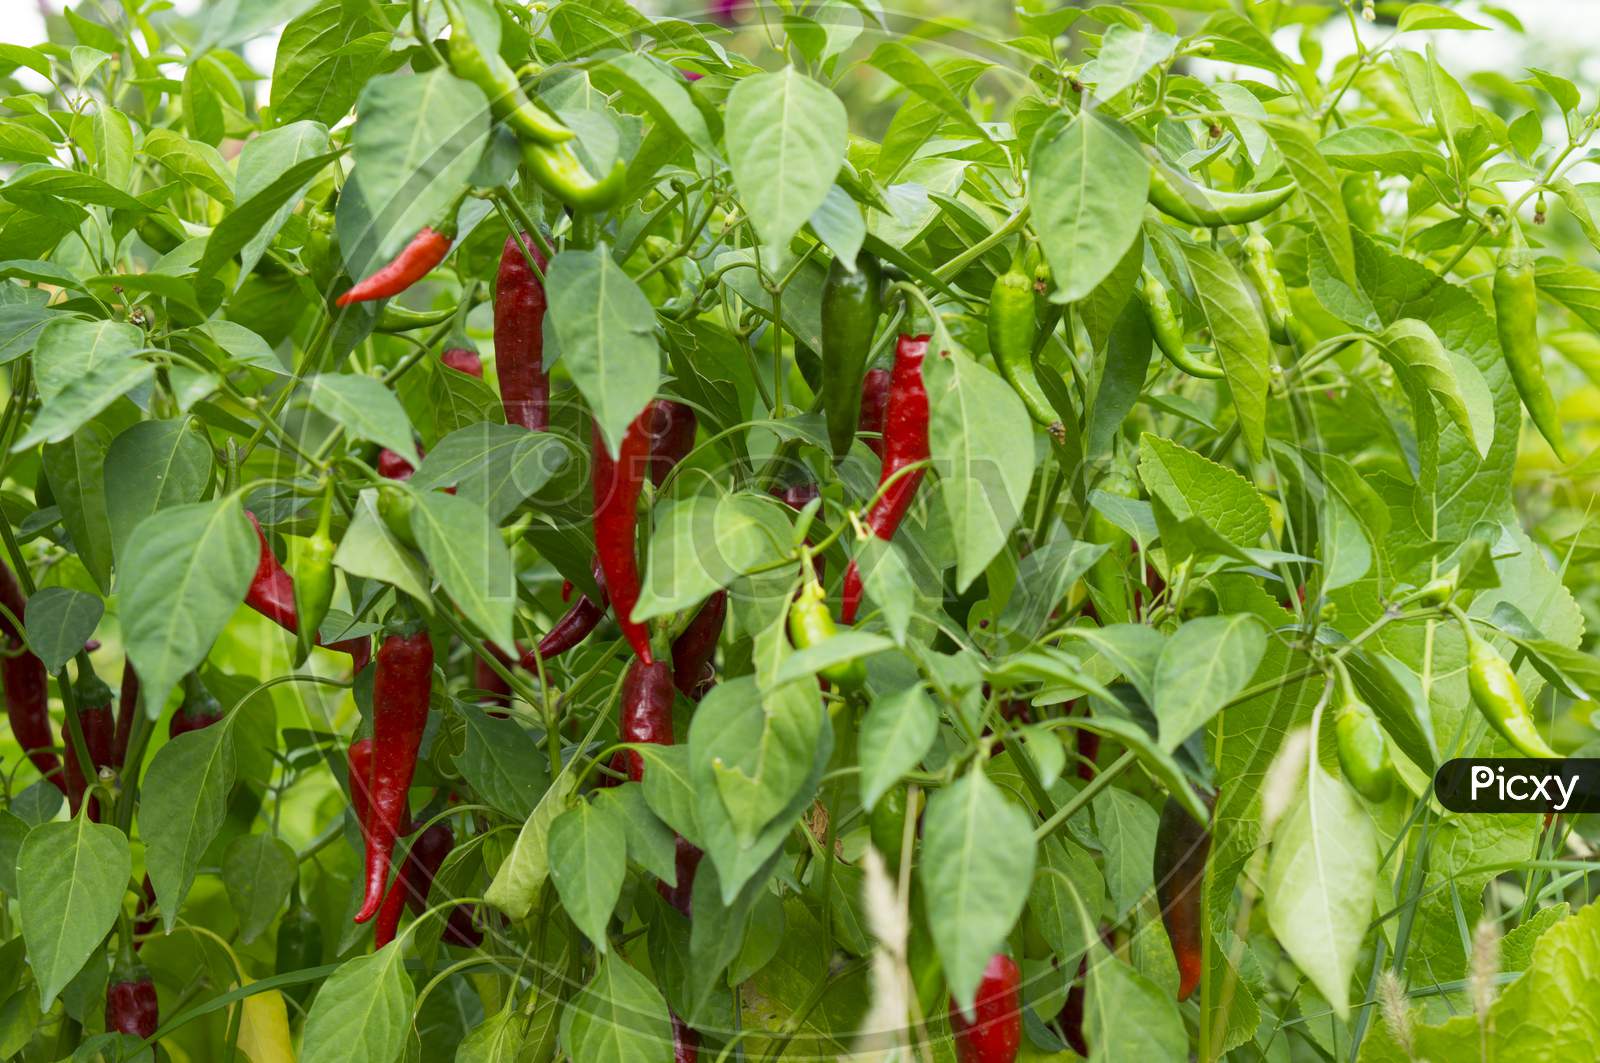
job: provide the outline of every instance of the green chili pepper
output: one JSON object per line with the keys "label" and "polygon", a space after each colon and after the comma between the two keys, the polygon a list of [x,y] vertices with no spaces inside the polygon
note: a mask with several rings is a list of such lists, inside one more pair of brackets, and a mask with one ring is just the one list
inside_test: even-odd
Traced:
{"label": "green chili pepper", "polygon": [[294,578],[295,607],[299,622],[297,633],[297,665],[304,661],[318,641],[318,631],[330,608],[334,590],[333,557],[338,545],[331,539],[332,484],[326,489],[315,532],[303,542]]}
{"label": "green chili pepper", "polygon": [[836,256],[824,281],[821,298],[821,392],[834,461],[843,461],[857,434],[866,361],[881,308],[882,270],[877,258],[869,253],[860,253],[853,271]]}
{"label": "green chili pepper", "polygon": [[1554,758],[1558,756],[1539,733],[1523,692],[1510,665],[1488,642],[1478,635],[1470,620],[1457,608],[1453,608],[1467,641],[1469,689],[1474,703],[1491,725],[1522,755],[1535,758]]}
{"label": "green chili pepper", "polygon": [[374,330],[383,333],[400,333],[422,328],[434,327],[450,320],[456,313],[455,307],[437,310],[419,311],[395,305],[392,302],[385,304]]}
{"label": "green chili pepper", "polygon": [[869,831],[873,846],[880,852],[891,877],[898,874],[903,852],[904,836],[904,826],[908,808],[908,788],[904,785],[896,785],[881,795],[871,811],[869,819]]}
{"label": "green chili pepper", "polygon": [[1231,225],[1241,225],[1258,220],[1284,204],[1294,192],[1295,186],[1290,184],[1271,190],[1252,192],[1219,192],[1199,185],[1161,163],[1157,163],[1152,167],[1147,198],[1150,203],[1163,213],[1191,225],[1215,228]]}
{"label": "green chili pepper", "polygon": [[512,70],[497,54],[484,52],[472,41],[470,27],[455,3],[445,5],[452,33],[448,51],[448,59],[453,74],[481,88],[487,98],[494,116],[505,123],[522,141],[545,145],[553,145],[572,139],[573,131],[528,98]]}
{"label": "green chili pepper", "polygon": [[[797,649],[805,649],[820,645],[836,635],[837,628],[825,601],[822,587],[814,580],[810,580],[797,594],[788,614],[788,628],[791,639]],[[862,686],[866,678],[865,667],[861,661],[853,658],[846,661],[832,663],[818,671],[821,677],[842,690],[855,690]]]}
{"label": "green chili pepper", "polygon": [[1291,311],[1287,290],[1282,276],[1273,263],[1272,245],[1265,236],[1257,233],[1247,238],[1244,244],[1246,271],[1259,295],[1272,339],[1279,343],[1289,343]]}
{"label": "green chili pepper", "polygon": [[1519,395],[1533,422],[1562,462],[1570,461],[1561,433],[1555,400],[1544,377],[1538,326],[1538,310],[1533,257],[1518,228],[1513,222],[1507,241],[1498,258],[1493,287],[1497,331],[1502,351]]}
{"label": "green chili pepper", "polygon": [[1144,269],[1141,276],[1141,298],[1153,337],[1159,350],[1175,367],[1192,376],[1204,379],[1219,379],[1224,375],[1222,370],[1200,361],[1189,352],[1185,344],[1183,328],[1166,286],[1148,269]]}
{"label": "green chili pepper", "polygon": [[1375,803],[1382,803],[1390,794],[1395,774],[1385,734],[1371,707],[1359,699],[1354,690],[1347,670],[1341,661],[1337,666],[1340,700],[1335,717],[1336,745],[1339,762],[1346,781],[1362,796]]}
{"label": "green chili pepper", "polygon": [[1010,270],[997,276],[991,291],[987,322],[990,351],[1000,372],[1018,395],[1030,416],[1049,431],[1059,441],[1064,440],[1064,427],[1039,386],[1033,362],[1033,354],[1038,332],[1033,281],[1016,261]]}
{"label": "green chili pepper", "polygon": [[523,148],[524,161],[541,187],[574,209],[589,211],[602,210],[614,203],[623,190],[626,168],[621,159],[616,160],[610,172],[602,178],[594,178],[568,143],[549,145],[528,141]]}

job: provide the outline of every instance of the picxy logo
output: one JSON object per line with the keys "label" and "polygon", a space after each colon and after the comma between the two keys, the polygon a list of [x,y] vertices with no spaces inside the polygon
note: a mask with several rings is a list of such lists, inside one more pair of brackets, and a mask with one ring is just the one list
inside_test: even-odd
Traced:
{"label": "picxy logo", "polygon": [[1452,811],[1484,813],[1572,813],[1600,811],[1600,759],[1460,758],[1445,763],[1435,776],[1435,789],[1441,804]]}

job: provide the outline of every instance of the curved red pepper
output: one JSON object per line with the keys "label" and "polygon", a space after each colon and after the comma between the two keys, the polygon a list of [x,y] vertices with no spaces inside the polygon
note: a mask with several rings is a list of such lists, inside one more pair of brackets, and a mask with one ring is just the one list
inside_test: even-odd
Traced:
{"label": "curved red pepper", "polygon": [[[473,655],[473,686],[484,693],[486,703],[504,707],[510,704],[511,685],[483,659]],[[517,662],[493,643],[487,643],[486,647],[504,667],[510,668]]]}
{"label": "curved red pepper", "polygon": [[[620,741],[630,743],[672,745],[674,741],[672,713],[675,691],[671,668],[664,662],[651,663],[636,658],[629,666],[622,685],[618,728]],[[624,750],[614,758],[611,766],[618,771],[625,771],[629,779],[636,782],[641,780],[644,767],[643,759],[635,750]]]}
{"label": "curved red pepper", "polygon": [[157,994],[149,973],[143,967],[136,967],[125,976],[115,979],[106,990],[105,1024],[107,1031],[132,1035],[144,1039],[152,1037],[159,1026],[159,1010]]}
{"label": "curved red pepper", "polygon": [[594,529],[597,554],[619,626],[640,660],[649,665],[653,660],[647,626],[630,619],[640,591],[635,538],[637,505],[649,457],[649,406],[628,426],[616,457],[612,457],[596,424],[593,440]]}
{"label": "curved red pepper", "polygon": [[659,895],[686,917],[690,916],[693,884],[699,866],[705,852],[680,836],[675,836],[675,855],[676,885],[670,887],[658,879],[656,886]]}
{"label": "curved red pepper", "polygon": [[369,830],[370,793],[372,782],[372,753],[373,741],[371,737],[366,737],[354,742],[347,748],[347,759],[351,809],[363,838],[367,837]]}
{"label": "curved red pepper", "polygon": [[382,478],[398,481],[407,481],[415,474],[415,468],[409,461],[390,449],[382,448],[378,456],[377,471]]}
{"label": "curved red pepper", "polygon": [[462,904],[452,909],[448,917],[441,938],[445,943],[468,949],[475,949],[483,943],[483,933],[473,923],[473,905]]}
{"label": "curved red pepper", "polygon": [[[79,680],[78,718],[93,769],[112,766],[115,729],[110,688],[90,674],[87,681]],[[66,789],[71,813],[76,816],[91,782],[82,773],[65,719],[62,727]],[[98,799],[90,803],[89,819],[99,822],[100,814]]]}
{"label": "curved red pepper", "polygon": [[1022,1025],[1019,994],[1020,970],[1011,958],[998,953],[988,962],[976,991],[973,1021],[969,1023],[952,998],[949,1011],[949,1021],[955,1037],[958,1059],[963,1063],[1012,1063],[1021,1047]]}
{"label": "curved red pepper", "polygon": [[153,932],[159,924],[159,918],[152,914],[157,902],[152,882],[147,872],[143,878],[140,901],[136,907],[133,928],[136,939],[132,946],[134,951],[139,951],[143,942],[137,939]]}
{"label": "curved red pepper", "polygon": [[1199,984],[1202,972],[1202,887],[1211,840],[1207,826],[1197,823],[1176,799],[1169,797],[1161,812],[1154,851],[1153,875],[1157,898],[1180,977],[1177,999],[1181,1001],[1187,998]]}
{"label": "curved red pepper", "polygon": [[650,439],[650,475],[655,486],[659,487],[673,467],[693,450],[697,427],[697,418],[692,408],[683,403],[671,400],[659,399],[651,402],[647,409]]}
{"label": "curved red pepper", "polygon": [[391,262],[357,283],[337,299],[337,305],[343,307],[355,302],[387,298],[399,294],[424,277],[443,261],[453,244],[453,235],[424,226]]}
{"label": "curved red pepper", "polygon": [[[902,335],[898,338],[885,413],[882,467],[879,486],[886,483],[902,468],[928,459],[930,453],[928,436],[929,416],[928,398],[922,375],[922,365],[929,343],[928,335],[912,337]],[[864,517],[864,523],[870,533],[880,539],[890,540],[907,512],[926,470],[920,468],[900,477],[880,497]],[[853,558],[844,574],[842,617],[844,623],[853,623],[859,607],[862,588],[857,563]]]}
{"label": "curved red pepper", "polygon": [[124,763],[139,695],[139,680],[130,660],[125,662],[120,686],[112,752],[112,765],[120,768]]}
{"label": "curved red pepper", "polygon": [[170,739],[182,734],[203,729],[219,721],[223,715],[223,709],[220,703],[202,683],[197,673],[191,673],[185,680],[184,699],[169,721],[168,735]]}
{"label": "curved red pepper", "polygon": [[373,736],[366,853],[366,890],[364,902],[354,920],[359,923],[371,919],[380,907],[387,882],[394,846],[408,813],[407,797],[428,716],[434,654],[426,629],[410,635],[394,634],[386,638],[378,652],[373,694]]}
{"label": "curved red pepper", "polygon": [[[274,554],[256,516],[247,509],[246,514],[257,534],[259,543],[258,567],[245,596],[245,604],[291,633],[298,631],[298,618],[295,605],[293,579]],[[353,672],[360,672],[371,659],[370,639],[363,636],[328,644],[326,648],[350,654]],[[317,644],[324,645],[319,636]]]}
{"label": "curved red pepper", "polygon": [[[597,603],[581,593],[578,599],[538,643],[538,655],[547,661],[580,644],[597,626],[604,616],[608,603],[605,575],[597,556],[592,569],[593,576],[600,593],[600,599]],[[524,654],[520,662],[525,669],[537,672],[537,666],[533,653]]]}
{"label": "curved red pepper", "polygon": [[697,1063],[700,1042],[698,1033],[687,1025],[675,1014],[671,1014],[673,1037],[674,1063]]}
{"label": "curved red pepper", "polygon": [[464,348],[449,348],[442,353],[440,359],[441,364],[456,371],[481,379],[483,375],[483,368],[481,358],[477,352]]}
{"label": "curved red pepper", "polygon": [[[21,630],[5,615],[0,613],[0,632],[4,637],[4,655],[0,655],[0,682],[3,686],[9,724],[13,736],[39,772],[66,794],[68,788],[60,768],[61,763],[52,750],[55,742],[48,710],[48,675],[42,661],[27,648]],[[0,601],[20,625],[24,621],[26,600],[11,568],[0,560]]]}
{"label": "curved red pepper", "polygon": [[438,871],[454,844],[454,835],[447,823],[439,822],[423,831],[414,839],[397,875],[384,898],[374,924],[374,949],[382,948],[394,939],[403,910],[409,906],[415,915],[425,911],[427,896]]}
{"label": "curved red pepper", "polygon": [[863,380],[858,427],[860,433],[878,433],[878,435],[866,437],[862,440],[881,461],[884,449],[882,435],[892,373],[887,369],[879,367],[868,371]]}
{"label": "curved red pepper", "polygon": [[539,271],[531,269],[515,234],[509,235],[504,243],[498,269],[494,301],[494,338],[496,369],[506,423],[537,431],[548,429],[549,382],[542,363],[544,319],[548,303],[541,277],[548,263],[536,244],[524,232],[521,238]]}
{"label": "curved red pepper", "polygon": [[706,668],[710,663],[723,629],[727,608],[727,594],[725,590],[719,590],[709,597],[684,630],[674,641],[672,648],[672,668],[677,690],[697,701],[702,694]]}

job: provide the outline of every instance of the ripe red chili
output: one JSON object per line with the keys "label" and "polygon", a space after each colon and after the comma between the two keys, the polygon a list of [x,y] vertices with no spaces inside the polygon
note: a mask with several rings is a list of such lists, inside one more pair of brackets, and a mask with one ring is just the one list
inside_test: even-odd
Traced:
{"label": "ripe red chili", "polygon": [[858,427],[860,433],[877,433],[862,440],[881,461],[883,454],[883,442],[882,435],[891,376],[889,369],[878,367],[869,371],[863,380]]}
{"label": "ripe red chili", "polygon": [[1197,823],[1178,800],[1169,797],[1161,813],[1154,852],[1153,873],[1158,903],[1174,954],[1180,978],[1177,1000],[1185,1000],[1198,985],[1202,974],[1202,886],[1211,839],[1207,826]]}
{"label": "ripe red chili", "polygon": [[112,752],[112,765],[120,768],[124,764],[139,694],[139,683],[137,675],[129,660],[125,662],[120,686]]}
{"label": "ripe red chili", "polygon": [[[90,671],[78,680],[76,687],[78,718],[92,766],[97,771],[112,764],[115,726],[111,704],[112,694],[110,688]],[[91,781],[82,773],[67,723],[64,719],[62,730],[65,759],[66,792],[72,814],[76,816]],[[99,822],[100,812],[97,800],[90,803],[89,819]]]}
{"label": "ripe red chili", "polygon": [[698,1034],[675,1014],[671,1015],[673,1035],[674,1063],[696,1063],[698,1058],[699,1040]]}
{"label": "ripe red chili", "polygon": [[159,1024],[159,1010],[157,994],[149,972],[141,965],[134,965],[118,972],[107,989],[105,1015],[106,1030],[148,1039],[154,1034]]}
{"label": "ripe red chili", "polygon": [[390,634],[378,651],[373,693],[373,736],[366,853],[366,890],[364,902],[354,921],[365,922],[377,914],[387,882],[395,842],[407,817],[407,797],[428,715],[434,651],[425,628],[409,634]]}
{"label": "ripe red chili", "polygon": [[[473,660],[473,686],[484,693],[486,703],[504,707],[510,704],[511,687],[509,683],[490,667],[488,662],[474,655]],[[514,658],[507,654],[493,643],[487,643],[486,647],[502,665],[509,669],[516,663]]]}
{"label": "ripe red chili", "polygon": [[[246,594],[245,604],[291,633],[298,632],[298,618],[295,606],[293,579],[274,554],[256,516],[247,509],[246,514],[257,534],[259,543],[258,566]],[[329,644],[327,648],[350,654],[353,672],[359,672],[371,660],[370,640],[364,636]],[[318,645],[323,645],[319,636]]]}
{"label": "ripe red chili", "polygon": [[697,418],[692,408],[683,403],[670,400],[659,399],[651,402],[647,409],[650,440],[650,474],[653,484],[659,487],[673,467],[693,449],[697,426]]}
{"label": "ripe red chili", "polygon": [[483,368],[481,358],[475,351],[464,348],[449,348],[442,353],[440,360],[443,365],[462,373],[481,379],[483,375]]}
{"label": "ripe red chili", "polygon": [[1080,1056],[1089,1057],[1089,1049],[1083,1033],[1086,969],[1086,957],[1080,959],[1077,976],[1070,987],[1065,1001],[1057,1017],[1057,1022],[1065,1036],[1066,1043]]}
{"label": "ripe red chili", "polygon": [[[672,672],[666,663],[635,659],[629,666],[622,685],[618,724],[619,738],[621,742],[669,745],[674,743],[672,713],[675,691]],[[611,767],[619,771],[625,771],[629,779],[636,782],[641,780],[644,767],[643,758],[635,751],[626,749],[613,759]]]}
{"label": "ripe red chili", "polygon": [[995,954],[985,968],[976,992],[973,1022],[968,1022],[952,998],[948,1017],[955,1037],[958,1058],[963,1063],[1012,1063],[1021,1047],[1020,970],[1011,958],[1003,954]]}
{"label": "ripe red chili", "polygon": [[447,823],[439,822],[423,831],[413,840],[394,882],[388,889],[374,924],[374,949],[382,948],[394,939],[403,910],[409,906],[416,915],[425,910],[427,897],[435,876],[454,844],[454,835]]}
{"label": "ripe red chili", "polygon": [[[580,644],[593,631],[605,614],[608,602],[604,573],[597,557],[593,567],[593,576],[600,593],[599,602],[592,600],[586,595],[580,594],[578,599],[538,643],[538,654],[547,661]],[[521,662],[523,667],[531,671],[538,670],[534,654],[524,654]]]}
{"label": "ripe red chili", "polygon": [[656,885],[659,895],[686,917],[690,915],[693,884],[699,866],[705,852],[680,836],[675,836],[675,885],[670,887],[659,880]]}
{"label": "ripe red chili", "polygon": [[[48,711],[48,676],[42,661],[27,648],[20,629],[5,615],[0,613],[0,632],[4,637],[4,653],[0,655],[0,682],[3,686],[9,724],[13,736],[39,772],[65,793],[67,789],[60,762],[52,750],[55,743]],[[0,600],[20,624],[24,619],[26,600],[11,569],[0,560]]]}
{"label": "ripe red chili", "polygon": [[366,737],[354,742],[347,748],[348,777],[352,812],[363,837],[367,836],[369,829],[370,792],[372,781],[372,753],[373,741],[371,737]]}
{"label": "ripe red chili", "polygon": [[169,738],[174,738],[181,734],[206,728],[220,720],[223,714],[223,708],[219,700],[204,686],[197,673],[190,673],[185,682],[183,701],[170,720],[168,732]]}
{"label": "ripe red chili", "polygon": [[719,590],[709,597],[672,645],[672,669],[677,689],[684,694],[698,701],[705,678],[704,672],[709,666],[723,629],[727,604],[726,590]]}
{"label": "ripe red chili", "polygon": [[338,298],[337,305],[343,307],[355,302],[387,298],[401,293],[433,270],[447,255],[453,243],[455,233],[450,229],[440,231],[424,226],[393,260],[372,274],[360,281]]}
{"label": "ripe red chili", "polygon": [[387,479],[398,481],[407,481],[414,475],[415,467],[406,459],[397,453],[387,448],[383,448],[378,455],[377,470],[380,476]]}
{"label": "ripe red chili", "polygon": [[647,626],[630,619],[640,591],[635,539],[638,500],[649,455],[648,423],[651,412],[648,406],[628,425],[615,459],[609,452],[597,425],[594,430],[593,454],[594,526],[597,554],[619,627],[641,661],[649,665],[653,660]]}
{"label": "ripe red chili", "polygon": [[157,902],[152,882],[147,872],[143,878],[140,900],[136,908],[133,929],[136,939],[131,947],[137,952],[143,943],[137,939],[153,932],[159,924],[159,918],[153,914]]}
{"label": "ripe red chili", "polygon": [[448,917],[441,938],[445,943],[474,950],[483,943],[483,933],[473,924],[473,906],[464,904],[453,908]]}
{"label": "ripe red chili", "polygon": [[541,432],[548,427],[549,381],[542,364],[544,318],[548,303],[541,279],[548,262],[525,232],[521,238],[539,271],[531,269],[515,234],[509,235],[504,243],[497,276],[494,303],[494,336],[496,368],[506,423]]}
{"label": "ripe red chili", "polygon": [[[879,486],[887,483],[902,469],[928,459],[930,451],[928,433],[929,411],[928,398],[922,375],[922,365],[929,343],[928,335],[912,337],[902,334],[898,339],[885,413],[883,460]],[[899,477],[883,492],[863,519],[870,534],[886,541],[891,539],[910,506],[925,469],[918,468]],[[857,563],[852,558],[844,577],[842,618],[845,623],[853,623],[859,607],[862,588]]]}

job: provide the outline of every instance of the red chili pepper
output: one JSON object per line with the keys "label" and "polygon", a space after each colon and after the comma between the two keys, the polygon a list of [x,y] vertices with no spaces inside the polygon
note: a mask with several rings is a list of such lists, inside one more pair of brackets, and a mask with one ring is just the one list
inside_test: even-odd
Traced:
{"label": "red chili pepper", "polygon": [[454,238],[454,231],[440,231],[424,226],[391,262],[357,283],[337,299],[337,305],[343,307],[355,302],[388,298],[399,294],[424,277],[443,261],[452,246]]}
{"label": "red chili pepper", "polygon": [[1208,826],[1196,822],[1177,799],[1168,797],[1160,816],[1154,851],[1153,875],[1157,898],[1180,977],[1177,999],[1181,1001],[1187,998],[1199,984],[1202,972],[1202,887],[1211,841]]}
{"label": "red chili pepper", "polygon": [[521,238],[539,271],[531,269],[515,234],[507,236],[499,263],[494,302],[494,337],[496,368],[506,422],[538,432],[548,428],[549,381],[542,364],[543,342],[543,323],[548,303],[541,277],[548,263],[536,244],[524,232]]}
{"label": "red chili pepper", "polygon": [[[578,599],[538,643],[538,654],[547,661],[580,644],[598,625],[605,614],[608,603],[605,575],[596,557],[591,571],[600,593],[600,599],[597,603],[581,593]],[[537,672],[534,654],[523,654],[520,664],[527,670]]]}
{"label": "red chili pepper", "polygon": [[359,923],[371,919],[380,907],[387,882],[394,846],[408,813],[407,798],[428,716],[434,654],[426,629],[410,634],[391,634],[385,639],[378,653],[373,692],[373,737],[366,854],[366,892],[364,902],[354,920]]}
{"label": "red chili pepper", "polygon": [[958,1059],[963,1063],[1012,1063],[1021,1047],[1020,970],[1011,958],[997,953],[986,966],[977,989],[974,1006],[974,1021],[969,1023],[952,998],[949,1010],[949,1020],[955,1036]]}
{"label": "red chili pepper", "polygon": [[463,904],[452,909],[447,919],[442,938],[445,943],[468,949],[475,949],[483,943],[483,933],[473,923],[474,906]]}
{"label": "red chili pepper", "polygon": [[709,597],[672,645],[672,670],[678,690],[697,701],[703,692],[700,688],[706,666],[710,663],[723,629],[727,606],[726,590],[719,590]]}
{"label": "red chili pepper", "polygon": [[454,835],[447,823],[439,822],[423,831],[414,839],[397,875],[384,898],[374,925],[374,949],[382,948],[393,940],[404,908],[411,907],[415,915],[426,909],[426,899],[439,869],[454,844]]}
{"label": "red chili pepper", "polygon": [[390,480],[401,481],[409,480],[414,474],[415,468],[409,461],[390,449],[384,448],[379,452],[377,470],[380,476]]}
{"label": "red chili pepper", "polygon": [[[820,486],[813,481],[799,481],[785,486],[775,485],[769,488],[769,494],[783,502],[796,511],[802,510],[812,501],[820,496]],[[825,558],[819,554],[811,559],[818,582],[824,581],[826,570]]]}
{"label": "red chili pepper", "polygon": [[[55,743],[48,708],[48,676],[42,661],[27,648],[20,629],[7,617],[0,613],[0,634],[4,635],[4,654],[0,656],[0,681],[3,685],[9,725],[13,736],[39,772],[65,793],[67,789],[60,762],[52,750]],[[0,600],[20,624],[24,619],[26,600],[10,567],[0,560]]]}
{"label": "red chili pepper", "polygon": [[139,695],[139,680],[130,660],[125,662],[120,686],[112,752],[112,765],[120,768],[124,763]]}
{"label": "red chili pepper", "polygon": [[351,808],[364,840],[369,832],[370,793],[372,782],[372,756],[373,738],[366,737],[354,742],[347,748],[347,760]]}
{"label": "red chili pepper", "polygon": [[675,854],[676,884],[670,887],[660,880],[656,884],[658,894],[686,917],[690,917],[693,883],[699,866],[705,852],[680,836],[675,836]]}
{"label": "red chili pepper", "polygon": [[223,714],[223,707],[216,697],[204,686],[197,673],[191,673],[186,677],[183,700],[169,722],[168,735],[170,739],[182,734],[206,728],[220,720]]}
{"label": "red chili pepper", "polygon": [[[898,340],[885,411],[883,460],[879,486],[888,482],[900,469],[928,459],[930,452],[928,434],[929,413],[928,398],[921,372],[929,341],[927,334],[914,337],[901,335]],[[886,541],[891,539],[909,508],[926,469],[919,468],[896,479],[866,514],[864,522],[870,534]],[[862,589],[857,563],[852,558],[844,577],[842,618],[845,623],[853,623],[859,607]]]}
{"label": "red chili pepper", "polygon": [[[76,689],[79,720],[92,767],[97,770],[112,765],[115,725],[112,708],[112,693],[109,687],[90,671],[78,680]],[[65,765],[66,792],[72,815],[77,814],[89,787],[89,782],[80,769],[76,750],[72,743],[68,726],[64,719],[62,728]],[[96,799],[90,803],[89,819],[99,822],[100,808]]]}
{"label": "red chili pepper", "polygon": [[687,1025],[675,1014],[671,1015],[673,1035],[674,1063],[697,1063],[700,1042],[697,1032]]}
{"label": "red chili pepper", "polygon": [[141,965],[134,965],[119,971],[106,990],[105,1024],[107,1031],[127,1034],[146,1039],[153,1036],[159,1026],[159,1008],[156,990],[148,971]]}
{"label": "red chili pepper", "polygon": [[483,368],[481,359],[478,353],[472,350],[464,348],[449,348],[442,353],[440,360],[443,365],[459,372],[481,379],[483,375]]}
{"label": "red chili pepper", "polygon": [[[298,619],[295,606],[293,579],[274,554],[256,516],[247,509],[246,514],[258,536],[260,550],[257,570],[246,593],[245,604],[291,633],[298,632]],[[349,654],[352,660],[352,671],[359,673],[371,659],[370,639],[364,636],[329,644],[327,648]],[[318,645],[324,645],[318,637]]]}
{"label": "red chili pepper", "polygon": [[879,434],[861,440],[882,460],[884,447],[881,435],[884,429],[885,410],[888,400],[891,377],[890,370],[880,367],[871,370],[864,376],[857,432]]}
{"label": "red chili pepper", "polygon": [[[489,666],[488,662],[474,655],[473,660],[473,684],[475,688],[485,693],[485,703],[504,707],[510,704],[511,685]],[[492,643],[487,643],[486,647],[502,665],[509,669],[516,663],[515,659]],[[502,712],[491,715],[503,716]]]}
{"label": "red chili pepper", "polygon": [[612,457],[596,424],[593,440],[594,466],[594,528],[598,558],[619,626],[640,660],[649,665],[653,660],[647,626],[630,618],[639,596],[640,580],[637,564],[635,536],[638,500],[649,457],[648,406],[626,429],[617,457]]}
{"label": "red chili pepper", "polygon": [[147,872],[143,878],[140,900],[136,908],[133,927],[136,938],[131,948],[138,952],[143,942],[136,939],[153,932],[159,924],[159,919],[152,913],[156,906],[156,897],[151,879]]}
{"label": "red chili pepper", "polygon": [[563,603],[566,603],[570,601],[574,586],[570,579],[563,579],[560,592],[560,596]]}
{"label": "red chili pepper", "polygon": [[1090,1053],[1083,1032],[1085,993],[1086,957],[1080,959],[1077,976],[1070,987],[1065,1001],[1057,1017],[1057,1021],[1061,1028],[1067,1044],[1080,1056],[1087,1058]]}
{"label": "red chili pepper", "polygon": [[[622,685],[618,728],[620,741],[630,743],[670,745],[674,743],[672,713],[675,691],[671,668],[665,663],[635,659],[629,666]],[[610,765],[617,771],[625,771],[629,779],[636,782],[641,780],[644,767],[643,759],[636,751],[626,750],[616,756]]]}
{"label": "red chili pepper", "polygon": [[697,426],[697,418],[692,408],[683,403],[670,400],[659,399],[651,402],[647,409],[650,440],[650,473],[653,484],[659,487],[673,467],[693,450]]}

